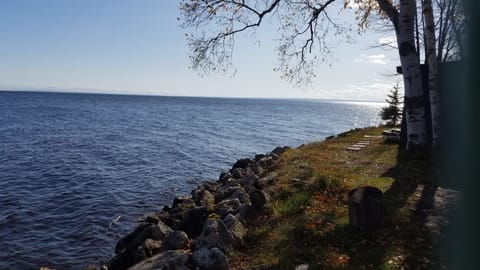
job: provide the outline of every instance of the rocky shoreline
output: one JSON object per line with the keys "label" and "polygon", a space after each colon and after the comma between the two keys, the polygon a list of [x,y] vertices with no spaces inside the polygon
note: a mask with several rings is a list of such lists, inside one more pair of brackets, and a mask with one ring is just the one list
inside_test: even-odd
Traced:
{"label": "rocky shoreline", "polygon": [[191,192],[191,196],[183,196],[175,197],[171,206],[166,206],[159,212],[151,214],[142,219],[134,231],[119,240],[115,247],[115,255],[102,269],[116,270],[177,269],[216,269],[221,270],[230,269],[226,257],[236,247],[242,244],[248,228],[248,219],[260,213],[273,194],[267,189],[276,181],[276,175],[273,173],[280,155],[290,147],[277,147],[271,153],[257,155],[252,159],[247,158],[236,161],[230,170],[221,173],[217,181],[208,181],[204,182]]}

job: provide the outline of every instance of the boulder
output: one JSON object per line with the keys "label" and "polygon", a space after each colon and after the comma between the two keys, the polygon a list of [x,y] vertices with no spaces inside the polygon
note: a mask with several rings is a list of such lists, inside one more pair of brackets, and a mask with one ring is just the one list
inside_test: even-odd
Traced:
{"label": "boulder", "polygon": [[253,208],[258,211],[261,211],[270,200],[270,196],[265,192],[260,190],[255,190],[251,192],[250,193],[250,200]]}
{"label": "boulder", "polygon": [[239,189],[237,189],[231,194],[229,198],[232,199],[238,199],[241,204],[251,204],[249,195],[243,190]]}
{"label": "boulder", "polygon": [[174,231],[168,235],[165,239],[164,243],[163,244],[163,249],[166,250],[174,250],[187,249],[189,244],[189,239],[186,233],[182,231]]}
{"label": "boulder", "polygon": [[271,153],[278,155],[280,155],[287,150],[291,148],[287,146],[284,147],[277,147],[273,150],[272,151]]}
{"label": "boulder", "polygon": [[163,223],[164,222],[159,221],[156,225],[149,226],[149,233],[146,237],[157,241],[159,240],[163,240],[173,231],[170,227]]}
{"label": "boulder", "polygon": [[356,188],[349,192],[348,197],[349,221],[352,226],[360,230],[370,232],[374,232],[382,226],[384,219],[385,211],[382,191],[377,188],[369,186],[365,186]]}
{"label": "boulder", "polygon": [[264,168],[268,169],[269,168],[274,164],[274,161],[272,157],[270,156],[266,156],[268,157],[265,157],[260,160],[259,160],[258,164]]}
{"label": "boulder", "polygon": [[152,223],[157,224],[159,220],[160,221],[161,221],[167,225],[170,226],[168,223],[170,219],[170,215],[167,211],[163,211],[162,209],[162,211],[154,213],[155,214],[151,214],[145,219],[155,220],[157,220],[153,222],[149,222]]}
{"label": "boulder", "polygon": [[115,251],[116,254],[119,254],[126,250],[135,250],[139,246],[147,239],[159,240],[163,240],[173,230],[162,222],[160,221],[156,224],[140,224],[134,231],[123,238],[116,244]]}
{"label": "boulder", "polygon": [[254,161],[257,162],[261,160],[263,158],[267,157],[267,155],[263,154],[256,154],[254,158]]}
{"label": "boulder", "polygon": [[225,185],[223,189],[221,190],[220,190],[214,194],[215,200],[215,202],[219,203],[220,202],[231,196],[235,191],[239,190],[245,192],[245,189],[237,182],[239,181],[235,181]]}
{"label": "boulder", "polygon": [[240,168],[245,169],[250,165],[251,161],[250,159],[246,158],[242,159],[240,159],[235,162],[232,167],[232,169]]}
{"label": "boulder", "polygon": [[247,187],[253,187],[257,185],[259,178],[257,175],[253,174],[248,174],[250,175],[245,176],[242,181],[244,186]]}
{"label": "boulder", "polygon": [[218,180],[221,182],[226,180],[227,179],[232,177],[232,174],[229,172],[222,172],[220,175]]}
{"label": "boulder", "polygon": [[251,215],[255,213],[254,208],[249,204],[244,204],[240,206],[240,207],[237,214],[234,216],[238,219],[244,221],[245,221],[252,216]]}
{"label": "boulder", "polygon": [[194,201],[191,197],[187,196],[178,196],[174,198],[172,205],[172,209],[178,208],[183,209],[190,209],[196,206]]}
{"label": "boulder", "polygon": [[232,175],[233,178],[236,179],[240,179],[245,176],[245,170],[242,168],[235,168],[230,171]]}
{"label": "boulder", "polygon": [[238,211],[240,207],[241,203],[240,203],[239,199],[235,198],[231,199],[228,199],[224,200],[216,205],[215,208],[215,212],[222,217],[230,213],[236,214]]}
{"label": "boulder", "polygon": [[198,238],[197,243],[195,249],[207,248],[208,249],[216,247],[225,253],[231,251],[234,242],[234,238],[222,220],[210,218],[206,221],[201,234]]}
{"label": "boulder", "polygon": [[137,249],[133,250],[126,250],[121,253],[116,255],[112,258],[110,260],[107,264],[107,269],[112,270],[124,270],[133,265],[141,259],[144,254],[138,255],[137,250]]}
{"label": "boulder", "polygon": [[217,248],[207,249],[209,248],[202,248],[195,251],[192,255],[193,262],[199,270],[228,270],[229,266],[225,256],[223,252]]}
{"label": "boulder", "polygon": [[244,226],[236,217],[231,214],[228,214],[223,220],[228,229],[232,235],[234,239],[234,246],[238,246],[243,244],[244,242],[244,238],[247,232],[246,228]]}
{"label": "boulder", "polygon": [[164,251],[138,263],[131,267],[127,270],[152,270],[156,269],[169,270],[189,270],[192,263],[192,259],[190,254],[186,251],[180,250],[167,250],[169,251]]}
{"label": "boulder", "polygon": [[[213,194],[213,193],[217,192],[220,188],[219,183],[214,181],[206,181],[202,183],[201,188],[207,190]],[[230,175],[227,179],[231,177]],[[227,172],[228,174],[230,173],[228,172]]]}
{"label": "boulder", "polygon": [[273,172],[262,178],[257,181],[257,187],[261,189],[265,188],[266,187],[270,186],[274,183],[277,178],[277,174]]}
{"label": "boulder", "polygon": [[163,222],[159,221],[158,224],[139,225],[134,231],[119,241],[115,247],[115,251],[117,255],[112,258],[109,263],[109,270],[123,270],[148,256],[147,252],[143,246],[147,239],[150,239],[156,241],[160,241],[164,240],[166,236],[172,232],[172,229],[167,226]]}
{"label": "boulder", "polygon": [[193,199],[197,206],[210,206],[215,204],[215,198],[213,194],[210,191],[201,189],[202,190],[197,189],[193,191],[192,194]]}
{"label": "boulder", "polygon": [[[116,245],[114,250],[115,254],[118,254],[125,250],[128,246],[131,246],[131,243],[140,236],[142,237],[139,238],[145,238],[140,242],[142,242],[146,239],[146,236],[141,236],[141,235],[145,235],[144,229],[149,226],[146,224],[139,224],[135,230],[119,240]],[[137,246],[141,244],[139,242]]]}
{"label": "boulder", "polygon": [[157,241],[150,239],[146,239],[142,246],[144,252],[146,257],[151,257],[156,254],[162,251],[162,247],[163,243],[162,241]]}
{"label": "boulder", "polygon": [[169,210],[169,225],[173,228],[178,228],[184,219],[187,217],[191,210],[195,209],[197,207],[196,206],[192,199],[192,204],[180,204],[176,207]]}
{"label": "boulder", "polygon": [[193,238],[197,236],[201,233],[203,226],[208,217],[210,213],[207,206],[201,206],[192,209],[185,215],[177,227],[180,230],[184,231],[189,236]]}
{"label": "boulder", "polygon": [[265,171],[263,167],[258,163],[255,163],[251,165],[251,170],[252,168],[253,173],[261,177],[262,176],[265,174]]}

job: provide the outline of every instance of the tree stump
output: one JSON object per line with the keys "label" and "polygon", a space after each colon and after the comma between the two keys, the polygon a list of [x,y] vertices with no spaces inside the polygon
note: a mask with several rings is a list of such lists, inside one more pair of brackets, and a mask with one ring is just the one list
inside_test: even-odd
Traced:
{"label": "tree stump", "polygon": [[350,225],[362,231],[371,232],[377,231],[383,224],[385,214],[383,196],[383,192],[374,187],[369,186],[365,186],[354,189],[350,191],[348,197],[349,219]]}

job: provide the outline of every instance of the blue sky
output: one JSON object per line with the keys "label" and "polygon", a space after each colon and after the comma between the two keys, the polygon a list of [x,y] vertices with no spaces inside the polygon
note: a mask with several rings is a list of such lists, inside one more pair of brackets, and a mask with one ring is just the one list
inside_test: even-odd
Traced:
{"label": "blue sky", "polygon": [[386,77],[381,74],[392,74],[399,63],[396,51],[369,48],[379,44],[380,40],[391,37],[393,33],[369,33],[356,37],[354,44],[337,43],[331,66],[326,63],[317,67],[317,78],[310,88],[296,88],[279,78],[281,74],[273,71],[277,60],[271,26],[266,25],[257,32],[256,38],[261,41],[261,45],[256,44],[255,40],[246,35],[239,37],[234,51],[234,63],[237,70],[235,76],[217,74],[201,77],[194,71],[189,69],[188,50],[184,36],[185,31],[178,26],[178,1],[167,0],[0,0],[0,89],[21,90],[45,90],[62,91],[197,96],[299,98],[314,98],[360,100],[383,100],[397,77]]}

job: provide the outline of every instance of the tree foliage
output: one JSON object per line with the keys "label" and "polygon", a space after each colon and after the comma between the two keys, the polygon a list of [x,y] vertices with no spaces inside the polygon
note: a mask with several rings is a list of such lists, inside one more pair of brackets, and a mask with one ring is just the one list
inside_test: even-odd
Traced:
{"label": "tree foliage", "polygon": [[331,35],[348,39],[354,28],[344,22],[337,22],[329,15],[332,9],[339,13],[344,7],[343,0],[325,0],[321,1],[303,0],[294,1],[290,0],[183,0],[180,5],[182,15],[181,26],[191,32],[185,35],[192,52],[191,57],[192,68],[205,74],[211,71],[225,72],[233,67],[232,62],[233,49],[235,42],[235,37],[242,32],[249,32],[254,33],[267,18],[275,20],[279,36],[277,50],[279,61],[277,69],[287,81],[300,84],[309,83],[315,77],[314,68],[319,62],[326,61],[331,53]]}
{"label": "tree foliage", "polygon": [[391,125],[394,126],[398,124],[400,122],[402,113],[401,104],[402,103],[399,94],[399,83],[397,82],[395,86],[393,86],[391,90],[389,95],[387,95],[388,98],[384,101],[388,103],[388,106],[382,108],[380,115],[382,119],[383,120],[387,121],[387,125]]}

